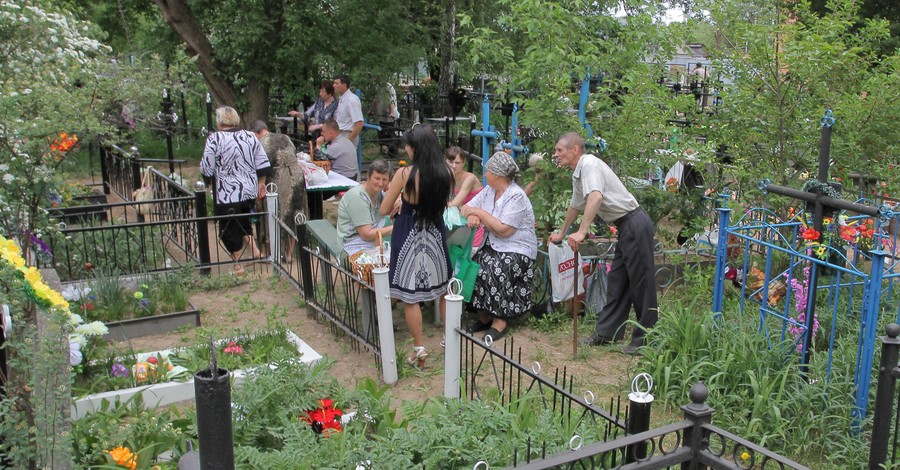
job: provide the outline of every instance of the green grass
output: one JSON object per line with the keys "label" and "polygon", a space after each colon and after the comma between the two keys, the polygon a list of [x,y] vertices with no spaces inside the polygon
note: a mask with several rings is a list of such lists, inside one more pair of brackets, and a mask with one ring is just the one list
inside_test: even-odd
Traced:
{"label": "green grass", "polygon": [[[803,462],[820,462],[814,468],[848,468],[864,458],[865,446],[852,433],[850,422],[852,379],[852,367],[836,364],[853,364],[855,353],[854,334],[848,334],[840,338],[830,382],[825,381],[826,354],[817,354],[805,377],[801,372],[799,358],[791,342],[779,343],[757,333],[758,321],[757,315],[726,312],[721,320],[714,318],[702,300],[688,302],[671,301],[661,306],[660,321],[649,336],[650,344],[644,351],[638,370],[650,373],[655,383],[654,395],[666,406],[677,407],[686,403],[686,391],[696,382],[703,381],[711,391],[708,402],[716,411],[712,422],[766,448]],[[815,380],[808,384],[806,377]]]}

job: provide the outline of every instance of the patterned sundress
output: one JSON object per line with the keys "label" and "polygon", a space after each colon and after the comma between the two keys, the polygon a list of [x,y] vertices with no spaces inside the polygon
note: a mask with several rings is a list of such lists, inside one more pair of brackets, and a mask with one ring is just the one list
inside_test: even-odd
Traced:
{"label": "patterned sundress", "polygon": [[390,265],[390,289],[392,297],[409,304],[434,300],[444,293],[451,273],[446,236],[446,230],[442,221],[434,222],[417,219],[416,214],[418,206],[403,199],[401,209],[393,225]]}

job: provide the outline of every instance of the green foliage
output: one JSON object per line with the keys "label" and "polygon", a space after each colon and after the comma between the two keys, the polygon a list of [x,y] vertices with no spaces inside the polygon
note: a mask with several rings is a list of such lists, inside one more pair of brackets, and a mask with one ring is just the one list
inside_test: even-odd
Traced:
{"label": "green foliage", "polygon": [[127,447],[137,455],[137,468],[142,470],[151,468],[161,454],[168,451],[174,451],[172,455],[176,460],[185,450],[185,438],[190,436],[191,418],[184,415],[175,407],[159,410],[153,407],[146,409],[140,394],[135,394],[129,401],[111,403],[105,400],[100,404],[100,410],[72,422],[73,451],[73,461],[80,468],[95,468],[108,462],[106,452],[116,447]]}
{"label": "green foliage", "polygon": [[553,312],[547,313],[539,317],[533,315],[528,319],[529,326],[540,332],[547,333],[555,332],[568,327],[571,323],[571,319],[564,311],[558,310],[554,310]]}
{"label": "green foliage", "polygon": [[[162,267],[166,256],[165,245],[162,240],[164,236],[162,226],[152,227],[127,227],[113,223],[105,225],[105,229],[93,231],[79,231],[65,237],[57,236],[52,246],[52,266],[57,269],[62,281],[84,279],[89,277],[92,270],[96,269],[103,273],[132,274],[142,273]],[[89,227],[95,224],[90,222],[81,226]]]}
{"label": "green foliage", "polygon": [[[717,411],[712,422],[765,447],[789,456],[802,455],[824,455],[830,463],[845,468],[858,460],[861,446],[849,445],[854,438],[850,433],[852,374],[848,369],[834,368],[830,382],[826,383],[824,377],[827,358],[820,357],[810,365],[808,376],[814,379],[814,384],[807,383],[799,367],[799,360],[789,339],[780,344],[775,337],[768,339],[757,331],[759,321],[726,314],[724,319],[717,320],[709,314],[693,313],[703,310],[696,302],[684,305],[674,302],[660,312],[660,321],[649,336],[651,345],[646,348],[640,366],[655,378],[655,395],[670,407],[686,403],[685,394],[692,384],[702,380],[710,390],[709,404]],[[844,341],[835,358],[835,363],[855,351],[852,340]]]}
{"label": "green foliage", "polygon": [[878,57],[878,43],[888,35],[886,22],[872,21],[857,29],[859,1],[834,0],[823,17],[812,13],[804,1],[783,9],[770,2],[759,2],[751,12],[738,2],[713,2],[709,5],[711,18],[720,28],[723,48],[714,51],[714,68],[727,72],[734,84],[721,86],[726,107],[711,119],[711,139],[729,146],[737,167],[743,169],[741,179],[749,184],[768,177],[778,184],[795,184],[803,173],[815,174],[820,127],[819,120],[826,109],[833,109],[836,121],[831,154],[837,159],[831,176],[847,185],[851,183],[850,173],[883,175],[887,164],[894,163],[899,141],[896,116],[900,114],[897,97],[897,56]]}

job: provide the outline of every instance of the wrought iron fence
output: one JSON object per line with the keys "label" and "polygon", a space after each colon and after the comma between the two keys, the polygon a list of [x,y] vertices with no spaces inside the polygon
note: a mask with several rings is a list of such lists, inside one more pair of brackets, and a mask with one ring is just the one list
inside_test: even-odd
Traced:
{"label": "wrought iron fence", "polygon": [[[729,222],[730,209],[720,209],[719,236],[715,284],[713,296],[713,312],[723,312],[726,280],[737,286],[740,293],[736,303],[741,313],[749,308],[759,312],[759,331],[777,345],[792,341],[802,358],[801,372],[805,373],[811,361],[823,361],[826,380],[830,380],[834,347],[841,335],[859,335],[859,345],[855,359],[853,418],[857,427],[861,425],[867,409],[879,312],[886,308],[885,295],[893,290],[893,283],[884,283],[897,276],[887,252],[877,249],[882,230],[878,221],[873,231],[874,249],[866,251],[857,243],[848,255],[838,230],[834,231],[835,244],[812,245],[803,238],[805,224],[795,216],[786,220],[768,210],[760,208],[749,210],[734,224]],[[848,318],[858,318],[859,331],[841,331],[835,327],[842,316]],[[816,333],[816,316],[829,316],[830,331]],[[815,348],[822,353],[812,354],[814,341],[827,346]],[[834,214],[835,221],[842,215]],[[802,301],[808,295],[809,301]]]}
{"label": "wrought iron fence", "polygon": [[375,293],[371,286],[364,283],[329,254],[328,248],[310,236],[304,220],[299,219],[293,230],[283,221],[274,218],[276,229],[271,235],[276,236],[278,247],[273,248],[273,264],[278,272],[299,289],[306,303],[307,313],[319,320],[330,321],[332,333],[346,335],[354,339],[353,350],[359,352],[367,350],[374,354],[377,365],[381,364],[382,358],[375,307]]}
{"label": "wrought iron fence", "polygon": [[[133,191],[141,186],[141,167],[157,164],[169,164],[170,160],[162,159],[141,158],[136,147],[126,150],[114,144],[100,144],[100,165],[105,194],[114,193],[123,200],[128,201],[133,200]],[[184,160],[173,160],[173,165],[177,170],[177,174],[181,175]]]}
{"label": "wrought iron fence", "polygon": [[585,445],[577,434],[570,441],[570,450],[537,460],[531,460],[522,465],[515,464],[510,468],[534,470],[553,468],[571,469],[580,468],[623,469],[697,468],[730,469],[758,468],[805,469],[808,468],[711,424],[711,420],[714,410],[705,403],[709,390],[701,383],[697,383],[689,392],[691,403],[682,407],[685,416],[682,421],[643,432],[624,436],[605,442]]}
{"label": "wrought iron fence", "polygon": [[[593,434],[605,441],[625,433],[628,409],[619,399],[610,399],[607,410],[595,404],[596,396],[589,390],[584,390],[581,396],[572,390],[582,386],[566,368],[553,370],[552,378],[544,375],[540,363],[535,361],[530,366],[522,365],[522,348],[515,345],[515,337],[506,338],[502,343],[479,339],[458,328],[461,344],[461,372],[463,397],[468,400],[483,399],[493,399],[513,411],[522,406],[536,406],[540,409],[549,410],[567,430],[590,429]],[[516,448],[513,461],[517,461],[521,458],[528,460],[535,456],[546,454],[548,442],[534,443],[530,439]]]}

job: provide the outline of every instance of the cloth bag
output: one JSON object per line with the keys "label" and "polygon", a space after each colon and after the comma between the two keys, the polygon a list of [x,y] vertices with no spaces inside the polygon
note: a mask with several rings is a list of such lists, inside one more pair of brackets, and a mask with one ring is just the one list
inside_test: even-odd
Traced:
{"label": "cloth bag", "polygon": [[151,185],[151,174],[152,167],[148,166],[142,177],[141,186],[133,192],[133,200],[137,202],[144,202],[144,203],[136,205],[136,210],[138,215],[148,215],[152,210],[153,204],[145,202],[143,201],[150,201],[154,199],[154,195]]}
{"label": "cloth bag", "polygon": [[594,271],[589,275],[585,281],[586,286],[585,307],[587,313],[598,314],[604,307],[607,300],[608,278],[608,270],[610,265],[606,263],[601,263],[595,267]]}
{"label": "cloth bag", "polygon": [[575,269],[581,267],[580,256],[577,261],[573,251],[566,242],[558,244],[549,243],[548,250],[549,258],[552,295],[553,302],[562,302],[571,298],[575,295],[579,295],[584,291],[583,287],[579,284],[577,294],[572,293],[575,289],[574,282]]}
{"label": "cloth bag", "polygon": [[465,302],[470,302],[474,289],[480,267],[480,265],[472,260],[472,244],[475,233],[474,229],[470,234],[465,244],[461,245],[451,245],[448,247],[453,277],[460,280],[463,287],[460,293],[463,297]]}

